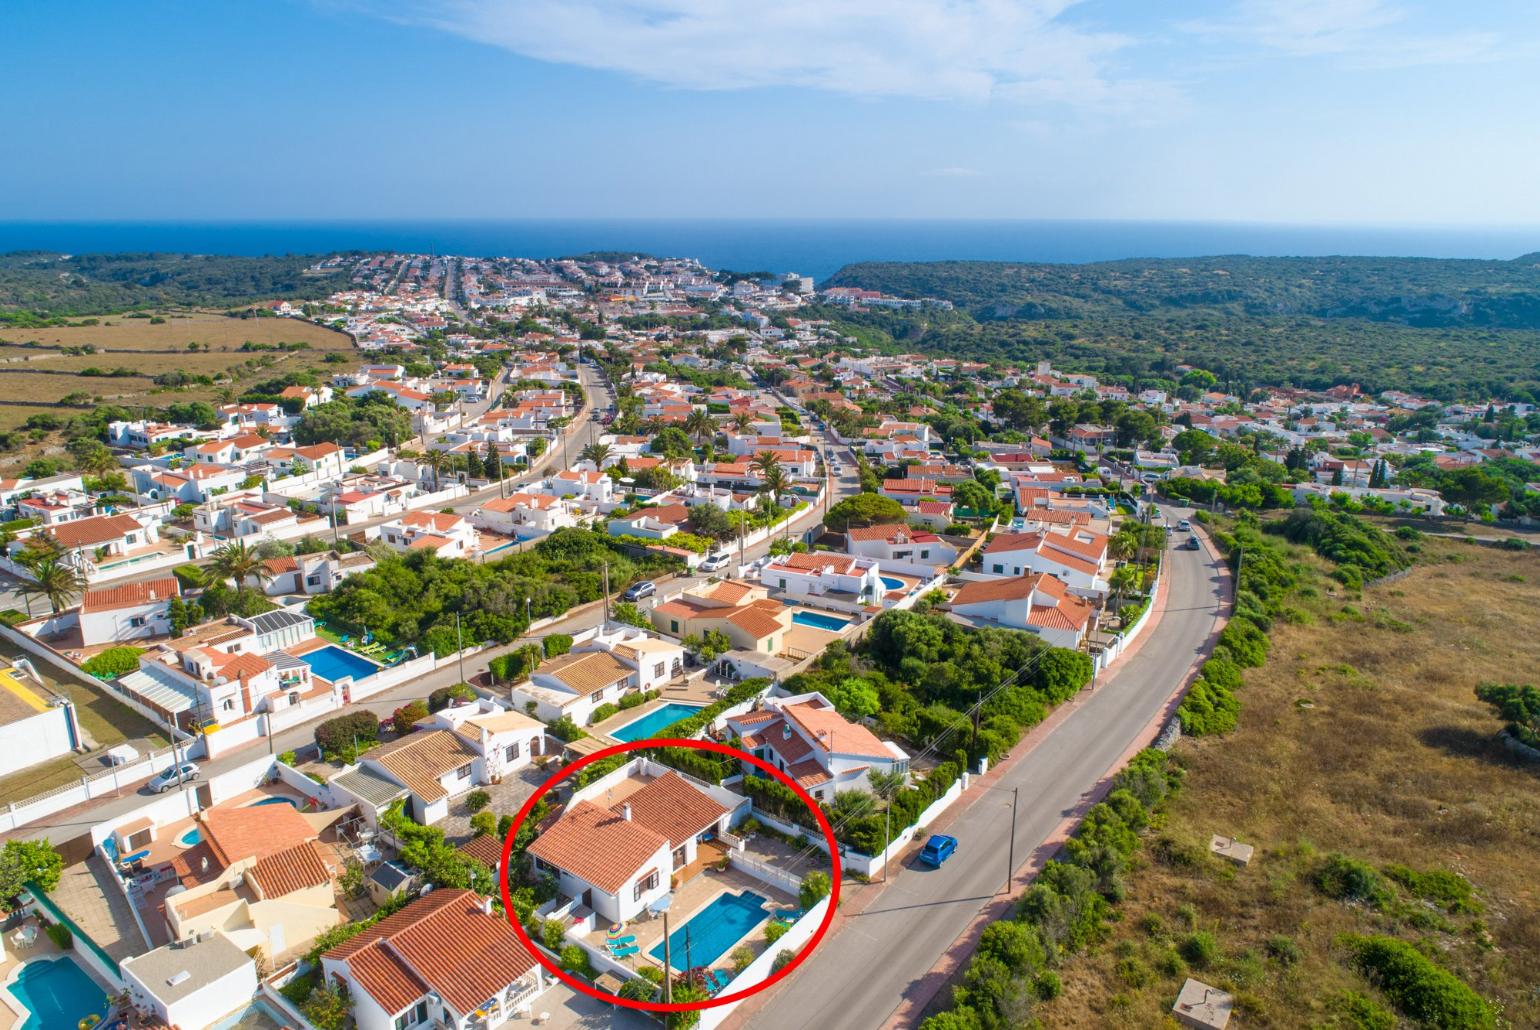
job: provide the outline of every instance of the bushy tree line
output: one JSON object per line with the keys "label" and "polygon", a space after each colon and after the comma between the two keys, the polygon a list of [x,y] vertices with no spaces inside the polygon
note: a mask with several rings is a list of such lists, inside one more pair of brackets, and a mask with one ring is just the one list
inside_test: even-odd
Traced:
{"label": "bushy tree line", "polygon": [[673,569],[677,563],[659,556],[630,557],[603,536],[582,528],[560,529],[530,549],[495,562],[475,563],[423,554],[381,554],[374,569],[349,578],[335,590],[311,601],[311,612],[334,627],[355,633],[372,632],[375,638],[396,645],[410,644],[442,656],[458,650],[454,615],[461,616],[460,639],[467,645],[490,641],[508,643],[527,629],[526,612],[534,619],[560,615],[575,605],[598,599],[603,595],[603,564],[608,563],[612,583]]}

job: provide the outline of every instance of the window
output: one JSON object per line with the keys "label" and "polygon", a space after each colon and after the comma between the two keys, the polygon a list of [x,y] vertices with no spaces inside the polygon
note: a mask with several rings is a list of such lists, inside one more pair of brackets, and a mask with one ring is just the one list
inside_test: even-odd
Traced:
{"label": "window", "polygon": [[470,779],[472,770],[472,764],[468,763],[456,769],[456,777],[461,780]]}
{"label": "window", "polygon": [[322,581],[322,577],[319,575],[313,575],[306,578],[307,585],[314,586],[320,585]]}
{"label": "window", "polygon": [[927,559],[929,556],[929,548],[925,549],[922,549],[919,556],[923,559]]}
{"label": "window", "polygon": [[428,1016],[428,1006],[426,1000],[420,1002],[415,1006],[396,1018],[395,1025],[396,1030],[404,1030],[408,1027],[427,1022]]}
{"label": "window", "polygon": [[670,620],[670,632],[674,633],[678,633],[679,629],[679,623],[675,620]]}
{"label": "window", "polygon": [[517,741],[505,747],[505,762],[511,762],[517,760],[520,756],[520,745]]}
{"label": "window", "polygon": [[666,668],[666,663],[659,662],[654,665],[653,678],[660,678],[665,674]]}
{"label": "window", "polygon": [[298,691],[290,691],[288,695],[288,702],[291,706],[300,704],[300,695]]}
{"label": "window", "polygon": [[996,562],[992,567],[992,571],[996,574],[1002,574],[1004,570],[1003,565]]}
{"label": "window", "polygon": [[633,900],[638,901],[649,891],[655,889],[659,885],[660,877],[657,869],[653,869],[646,878],[638,880],[634,889]]}
{"label": "window", "polygon": [[141,616],[135,616],[130,618],[130,626],[134,628],[139,628],[145,626],[147,621],[145,617]]}
{"label": "window", "polygon": [[222,711],[234,711],[234,704],[233,699],[225,699],[222,704]]}

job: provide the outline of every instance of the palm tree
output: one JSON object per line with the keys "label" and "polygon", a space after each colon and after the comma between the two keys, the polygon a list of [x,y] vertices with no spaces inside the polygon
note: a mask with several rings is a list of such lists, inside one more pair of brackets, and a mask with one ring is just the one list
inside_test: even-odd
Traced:
{"label": "palm tree", "polygon": [[32,577],[31,582],[23,580],[18,589],[22,596],[43,598],[47,600],[53,612],[57,613],[70,606],[74,598],[82,594],[87,584],[83,573],[75,566],[67,564],[57,555],[48,555],[26,565]]}
{"label": "palm tree", "polygon": [[210,567],[220,578],[232,580],[238,592],[246,590],[246,580],[253,577],[262,583],[271,577],[263,560],[255,549],[249,548],[241,540],[223,545],[216,551]]}
{"label": "palm tree", "polygon": [[580,460],[592,461],[597,469],[602,469],[604,464],[611,452],[611,445],[600,442],[587,444],[579,454]]}
{"label": "palm tree", "polygon": [[705,408],[693,408],[683,427],[686,432],[700,444],[703,444],[715,436],[716,428],[715,421]]}
{"label": "palm tree", "polygon": [[1142,579],[1142,571],[1138,565],[1124,564],[1115,569],[1110,578],[1110,585],[1113,591],[1113,599],[1108,608],[1109,612],[1115,613],[1118,609],[1121,597],[1135,589]]}
{"label": "palm tree", "polygon": [[[777,510],[781,508],[781,496],[791,485],[791,479],[777,461],[761,471],[764,492],[769,493]],[[789,529],[791,520],[788,516],[785,520],[789,539]]]}
{"label": "palm tree", "polygon": [[441,473],[449,464],[451,459],[446,452],[435,450],[430,450],[421,458],[421,464],[425,465],[433,472],[434,492],[438,492],[441,487],[440,479]]}
{"label": "palm tree", "polygon": [[754,420],[754,416],[746,410],[741,410],[734,415],[732,421],[737,433],[742,434],[746,432]]}

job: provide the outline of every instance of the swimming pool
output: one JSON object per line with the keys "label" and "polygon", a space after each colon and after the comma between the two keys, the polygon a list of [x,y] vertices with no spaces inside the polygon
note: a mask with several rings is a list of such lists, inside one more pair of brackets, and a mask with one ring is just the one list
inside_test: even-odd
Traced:
{"label": "swimming pool", "polygon": [[32,959],[24,965],[14,981],[7,985],[8,989],[30,1014],[21,1026],[22,1030],[78,1030],[79,1021],[90,1015],[105,1016],[108,1006],[106,994],[72,958],[62,957],[51,960]]}
{"label": "swimming pool", "polygon": [[177,843],[185,847],[191,847],[201,842],[201,831],[199,827],[194,827],[185,832],[177,838]]}
{"label": "swimming pool", "polygon": [[902,590],[905,586],[905,581],[887,576],[879,576],[884,587],[888,590]]}
{"label": "swimming pool", "polygon": [[297,809],[301,806],[297,800],[292,798],[275,796],[262,799],[246,807],[257,807],[278,804],[285,804]]}
{"label": "swimming pool", "polygon": [[349,676],[354,680],[360,680],[372,675],[380,669],[378,665],[337,645],[327,646],[300,656],[300,660],[310,666],[314,674],[332,682]]}
{"label": "swimming pool", "polygon": [[793,623],[830,632],[839,632],[845,629],[853,620],[840,618],[820,613],[799,610],[793,613],[792,618]]}
{"label": "swimming pool", "polygon": [[[684,971],[697,966],[709,966],[726,953],[741,939],[769,917],[765,909],[767,899],[746,889],[739,894],[723,893],[669,936],[670,963],[676,970]],[[660,941],[648,953],[662,961],[664,942]]]}
{"label": "swimming pool", "polygon": [[631,742],[651,736],[671,725],[700,711],[702,706],[671,702],[663,705],[641,717],[615,730],[609,731],[608,735],[619,741]]}

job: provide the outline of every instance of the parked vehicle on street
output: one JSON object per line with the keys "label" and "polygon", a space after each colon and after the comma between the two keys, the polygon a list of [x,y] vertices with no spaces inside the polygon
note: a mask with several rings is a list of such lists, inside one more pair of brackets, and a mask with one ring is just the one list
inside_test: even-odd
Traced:
{"label": "parked vehicle on street", "polygon": [[725,553],[715,553],[707,556],[698,567],[701,572],[716,572],[726,567],[731,561],[730,555]]}
{"label": "parked vehicle on street", "polygon": [[935,867],[942,865],[956,850],[958,846],[958,840],[951,835],[935,834],[929,837],[920,854],[920,861]]}
{"label": "parked vehicle on street", "polygon": [[1184,518],[1179,521],[1177,527],[1181,531],[1190,531],[1192,527],[1189,519]]}
{"label": "parked vehicle on street", "polygon": [[645,580],[634,584],[627,588],[622,596],[624,601],[633,602],[652,596],[656,593],[656,584],[650,580]]}
{"label": "parked vehicle on street", "polygon": [[200,773],[198,766],[191,762],[185,762],[177,766],[173,766],[152,777],[146,784],[147,789],[153,793],[160,794],[176,787],[180,781],[193,781],[199,779]]}

